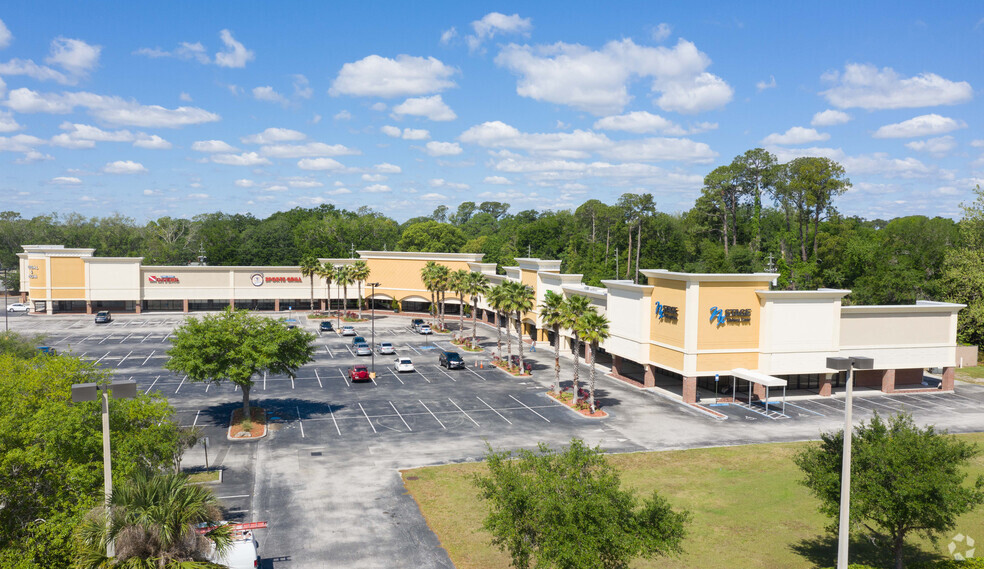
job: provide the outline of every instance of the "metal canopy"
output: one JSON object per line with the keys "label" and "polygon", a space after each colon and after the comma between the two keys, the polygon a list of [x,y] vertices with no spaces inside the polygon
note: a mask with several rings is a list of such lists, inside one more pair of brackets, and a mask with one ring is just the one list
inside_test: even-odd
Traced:
{"label": "metal canopy", "polygon": [[786,380],[743,368],[737,368],[732,370],[732,375],[738,378],[767,387],[787,387],[787,382]]}

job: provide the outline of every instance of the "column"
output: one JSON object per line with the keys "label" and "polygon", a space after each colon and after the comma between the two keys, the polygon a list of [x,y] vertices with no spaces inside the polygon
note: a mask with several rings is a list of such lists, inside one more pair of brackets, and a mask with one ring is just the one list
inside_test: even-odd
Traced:
{"label": "column", "polygon": [[621,372],[622,358],[619,356],[612,354],[612,373],[617,377],[621,377]]}
{"label": "column", "polygon": [[236,308],[235,307],[235,301],[234,299],[230,299],[229,302],[229,307],[232,309]]}
{"label": "column", "polygon": [[685,377],[682,378],[683,389],[682,392],[684,402],[690,404],[696,404],[697,386],[697,377]]}
{"label": "column", "polygon": [[189,310],[189,300],[187,299],[183,299],[183,312],[188,314]]}
{"label": "column", "polygon": [[655,387],[655,367],[651,364],[644,364],[644,387]]}
{"label": "column", "polygon": [[819,395],[821,396],[828,397],[832,395],[832,379],[825,376],[820,379],[819,388]]}
{"label": "column", "polygon": [[326,309],[326,301],[325,299],[321,299],[320,302],[320,309],[323,313]]}
{"label": "column", "polygon": [[941,389],[944,391],[954,391],[955,368],[951,366],[952,367],[944,367],[943,369]]}
{"label": "column", "polygon": [[278,298],[274,300],[274,311],[279,312],[280,310],[280,299]]}
{"label": "column", "polygon": [[764,400],[766,396],[766,390],[764,385],[757,383],[753,383],[752,394],[760,400]]}
{"label": "column", "polygon": [[142,302],[140,301],[136,301],[135,304],[135,313],[137,314],[141,314],[142,312]]}
{"label": "column", "polygon": [[896,369],[889,369],[883,371],[882,379],[881,384],[881,388],[882,392],[887,393],[893,393],[895,390]]}
{"label": "column", "polygon": [[92,305],[91,301],[86,301],[86,312],[87,316],[92,314]]}

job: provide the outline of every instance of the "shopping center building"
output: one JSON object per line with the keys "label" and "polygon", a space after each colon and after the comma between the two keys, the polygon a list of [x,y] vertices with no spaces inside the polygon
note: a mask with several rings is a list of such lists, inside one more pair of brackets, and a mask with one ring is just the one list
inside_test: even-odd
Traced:
{"label": "shopping center building", "polygon": [[[698,389],[713,389],[719,380],[729,385],[735,377],[761,398],[767,386],[780,385],[829,395],[845,381],[845,374],[826,367],[828,356],[865,356],[873,358],[875,369],[856,371],[856,384],[888,392],[920,386],[927,368],[942,368],[942,390],[953,390],[954,367],[962,363],[956,335],[959,304],[920,301],[913,305],[853,306],[843,304],[849,290],[778,291],[770,289],[777,274],[696,274],[644,269],[645,285],[622,280],[603,281],[603,288],[583,285],[581,275],[560,273],[561,261],[524,258],[498,275],[494,263],[482,263],[482,254],[359,251],[359,258],[367,262],[374,287],[359,283],[344,288],[314,277],[312,306],[312,281],[295,266],[263,267],[221,266],[143,266],[141,258],[95,257],[94,250],[30,244],[19,254],[22,301],[30,303],[35,313],[149,312],[218,310],[228,306],[258,310],[304,309],[349,306],[359,297],[371,299],[377,307],[389,307],[395,299],[404,310],[427,310],[432,297],[421,281],[421,270],[428,261],[485,274],[492,285],[511,280],[528,285],[535,291],[535,308],[521,316],[524,340],[545,346],[554,339],[538,313],[546,291],[586,297],[610,321],[610,336],[600,347],[610,361],[613,375],[649,386],[674,382],[685,402],[696,402]],[[494,324],[495,315],[482,297],[479,304],[483,321]],[[446,303],[455,314],[460,301],[449,290]],[[352,264],[356,259],[320,259],[333,265]],[[571,341],[570,330],[560,332],[565,343]]]}

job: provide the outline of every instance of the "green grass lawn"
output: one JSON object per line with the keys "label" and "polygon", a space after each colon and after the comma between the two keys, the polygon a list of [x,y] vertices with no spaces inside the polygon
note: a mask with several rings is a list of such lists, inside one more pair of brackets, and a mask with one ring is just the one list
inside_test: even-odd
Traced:
{"label": "green grass lawn", "polygon": [[[645,495],[656,489],[677,507],[689,509],[693,514],[682,557],[633,562],[635,568],[809,568],[834,566],[837,542],[823,530],[829,520],[817,513],[815,500],[799,482],[801,475],[791,458],[807,442],[763,445],[612,455],[608,459],[621,470],[623,485]],[[458,569],[501,569],[509,566],[509,556],[489,545],[489,535],[481,528],[486,509],[471,481],[474,474],[484,470],[483,464],[458,464],[403,471],[405,485]],[[852,544],[851,561],[883,566],[886,555],[864,540]],[[959,519],[956,530],[979,540],[984,539],[984,507]],[[946,554],[948,539],[935,546],[916,538],[910,559],[929,559]],[[973,477],[984,474],[984,457],[979,457],[970,470]],[[984,446],[984,433],[959,436]]]}
{"label": "green grass lawn", "polygon": [[984,366],[979,365],[979,366],[959,368],[955,370],[955,377],[960,380],[980,384],[984,384]]}

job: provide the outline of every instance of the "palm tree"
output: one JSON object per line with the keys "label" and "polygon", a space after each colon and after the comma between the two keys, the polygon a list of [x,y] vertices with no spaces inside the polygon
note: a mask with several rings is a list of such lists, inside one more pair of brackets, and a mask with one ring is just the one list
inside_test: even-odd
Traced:
{"label": "palm tree", "polygon": [[469,272],[466,287],[466,293],[471,295],[471,299],[473,304],[473,329],[472,340],[477,346],[477,323],[478,303],[480,296],[488,293],[489,289],[489,282],[487,277],[483,274],[475,272]]}
{"label": "palm tree", "polygon": [[327,291],[327,309],[330,316],[331,309],[331,286],[335,278],[335,267],[329,263],[320,264],[317,274],[326,281]]}
{"label": "palm tree", "polygon": [[[506,291],[504,287],[505,283],[501,283],[490,288],[486,296],[486,300],[496,313],[497,341],[497,348],[496,355],[501,357],[501,348],[502,326],[501,312],[505,303]],[[508,339],[509,330],[508,325],[506,328]]]}
{"label": "palm tree", "polygon": [[353,279],[358,283],[358,307],[360,321],[362,318],[362,303],[363,299],[362,294],[362,285],[369,277],[371,273],[371,270],[365,260],[357,260],[351,267],[352,275]]}
{"label": "palm tree", "polygon": [[[118,485],[110,498],[109,521],[105,507],[98,507],[82,520],[75,533],[80,552],[75,565],[81,569],[113,567],[195,569],[216,566],[207,560],[214,549],[223,553],[231,545],[231,530],[229,525],[216,525],[222,516],[220,503],[210,490],[202,486],[189,484],[186,475],[171,473],[152,474],[137,472],[133,477]],[[199,534],[196,530],[197,523],[217,527],[204,534]],[[111,541],[115,544],[115,558],[106,557],[106,544]]]}
{"label": "palm tree", "polygon": [[578,327],[581,338],[590,344],[591,359],[589,368],[590,372],[589,389],[589,408],[592,414],[596,411],[594,394],[595,390],[595,366],[597,350],[600,342],[608,338],[610,334],[609,329],[609,321],[604,315],[598,314],[594,307],[591,307],[579,320]]}
{"label": "palm tree", "polygon": [[303,277],[308,277],[310,280],[310,307],[313,312],[314,309],[314,297],[313,282],[314,276],[319,275],[320,265],[317,259],[312,256],[306,256],[301,260],[300,271]]}
{"label": "palm tree", "polygon": [[512,282],[510,288],[510,299],[509,306],[516,315],[519,359],[519,372],[521,376],[524,370],[522,318],[523,313],[533,309],[535,300],[535,292],[530,286],[517,282]]}
{"label": "palm tree", "polygon": [[348,301],[347,289],[348,285],[353,284],[355,281],[353,273],[352,265],[341,265],[336,268],[335,273],[335,281],[343,287],[343,291],[342,310],[339,311],[339,326],[340,324],[340,316],[341,312],[347,309],[347,299]]}
{"label": "palm tree", "polygon": [[465,269],[460,269],[449,274],[449,286],[457,295],[459,299],[459,332],[463,330],[464,307],[466,303],[464,299],[469,277],[472,272]]}
{"label": "palm tree", "polygon": [[565,300],[563,296],[551,290],[545,291],[544,300],[540,306],[540,316],[542,320],[552,331],[554,335],[555,361],[555,376],[554,393],[560,394],[560,359],[559,355],[560,339],[560,327],[563,321],[563,311]]}
{"label": "palm tree", "polygon": [[574,360],[572,389],[573,391],[573,403],[577,400],[579,377],[579,361],[581,345],[581,341],[578,326],[579,319],[590,309],[594,309],[590,305],[590,299],[584,296],[574,295],[567,299],[564,306],[562,327],[570,329],[573,335],[573,356]]}
{"label": "palm tree", "polygon": [[[436,293],[436,272],[438,265],[435,261],[427,261],[425,265],[421,270],[421,280],[424,286],[431,294],[431,310],[432,316],[436,319],[437,312]],[[435,319],[435,328],[437,325]]]}
{"label": "palm tree", "polygon": [[441,330],[446,330],[446,325],[444,319],[444,315],[445,297],[446,293],[449,288],[450,270],[447,266],[439,264],[435,264],[434,270],[434,284],[438,300],[438,325]]}

